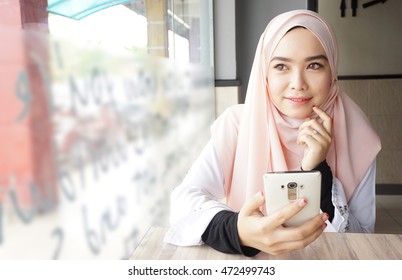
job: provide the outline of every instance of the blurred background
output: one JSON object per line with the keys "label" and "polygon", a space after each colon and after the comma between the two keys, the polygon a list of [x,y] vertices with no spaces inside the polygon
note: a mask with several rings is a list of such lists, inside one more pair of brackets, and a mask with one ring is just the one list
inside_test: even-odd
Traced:
{"label": "blurred background", "polygon": [[127,259],[150,225],[168,225],[170,191],[181,179],[209,137],[209,126],[215,117],[212,51],[212,30],[209,23],[212,19],[211,1],[4,1],[0,2],[1,34],[0,156],[0,259]]}

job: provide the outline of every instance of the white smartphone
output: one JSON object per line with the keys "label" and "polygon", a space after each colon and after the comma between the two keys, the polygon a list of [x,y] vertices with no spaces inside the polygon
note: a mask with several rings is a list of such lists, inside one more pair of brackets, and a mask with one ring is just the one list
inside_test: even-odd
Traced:
{"label": "white smartphone", "polygon": [[288,204],[300,198],[306,198],[308,202],[306,206],[298,213],[284,224],[284,226],[297,226],[302,224],[320,213],[321,181],[321,173],[318,171],[285,171],[283,172],[267,172],[263,176],[266,204],[266,210],[267,216],[278,210]]}

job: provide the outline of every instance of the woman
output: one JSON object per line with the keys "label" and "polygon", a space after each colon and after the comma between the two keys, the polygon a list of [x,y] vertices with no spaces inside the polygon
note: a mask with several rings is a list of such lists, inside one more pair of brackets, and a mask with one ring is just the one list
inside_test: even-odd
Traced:
{"label": "woman", "polygon": [[[205,243],[222,252],[244,254],[251,257],[261,251],[273,254],[279,254],[302,248],[314,241],[325,229],[340,232],[373,232],[375,221],[375,159],[380,149],[379,138],[360,109],[337,85],[338,50],[335,35],[328,23],[317,14],[306,10],[296,10],[279,15],[270,22],[259,41],[250,77],[245,103],[228,108],[212,125],[212,138],[191,168],[180,186],[173,191],[172,198],[171,219],[172,225],[164,241],[182,246],[197,245]],[[321,189],[321,214],[297,227],[283,227],[283,223],[301,210],[309,202],[303,198],[266,217],[261,211],[265,202],[262,177],[265,172],[295,170],[320,170],[323,178]]]}

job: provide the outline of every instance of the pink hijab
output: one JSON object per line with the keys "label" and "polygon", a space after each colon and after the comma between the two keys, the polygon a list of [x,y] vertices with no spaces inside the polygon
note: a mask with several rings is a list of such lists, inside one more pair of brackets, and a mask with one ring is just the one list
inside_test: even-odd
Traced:
{"label": "pink hijab", "polygon": [[267,67],[273,52],[281,39],[292,27],[303,26],[316,35],[326,51],[332,72],[333,82],[327,99],[320,107],[332,117],[333,123],[333,140],[327,156],[327,161],[333,173],[343,184],[347,200],[349,200],[352,194],[373,162],[381,147],[379,138],[371,126],[367,118],[358,106],[344,93],[340,89],[337,84],[338,50],[335,35],[329,24],[322,19],[318,14],[307,10],[297,10],[284,13],[274,18],[269,24],[259,40],[250,76],[245,104],[237,105],[230,108],[217,119],[211,128],[213,143],[224,173],[225,185],[228,205],[238,212],[246,199],[263,189],[262,175],[268,171],[276,171],[299,170],[303,154],[303,147],[296,145],[297,131],[303,120],[289,118],[281,114],[270,100],[267,83]]}

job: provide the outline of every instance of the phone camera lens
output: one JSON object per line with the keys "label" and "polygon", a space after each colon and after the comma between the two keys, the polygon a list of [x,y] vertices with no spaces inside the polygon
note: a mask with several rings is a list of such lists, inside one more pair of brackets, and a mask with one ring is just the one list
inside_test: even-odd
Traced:
{"label": "phone camera lens", "polygon": [[295,189],[297,187],[297,183],[295,182],[289,182],[287,185],[288,188],[291,189]]}

